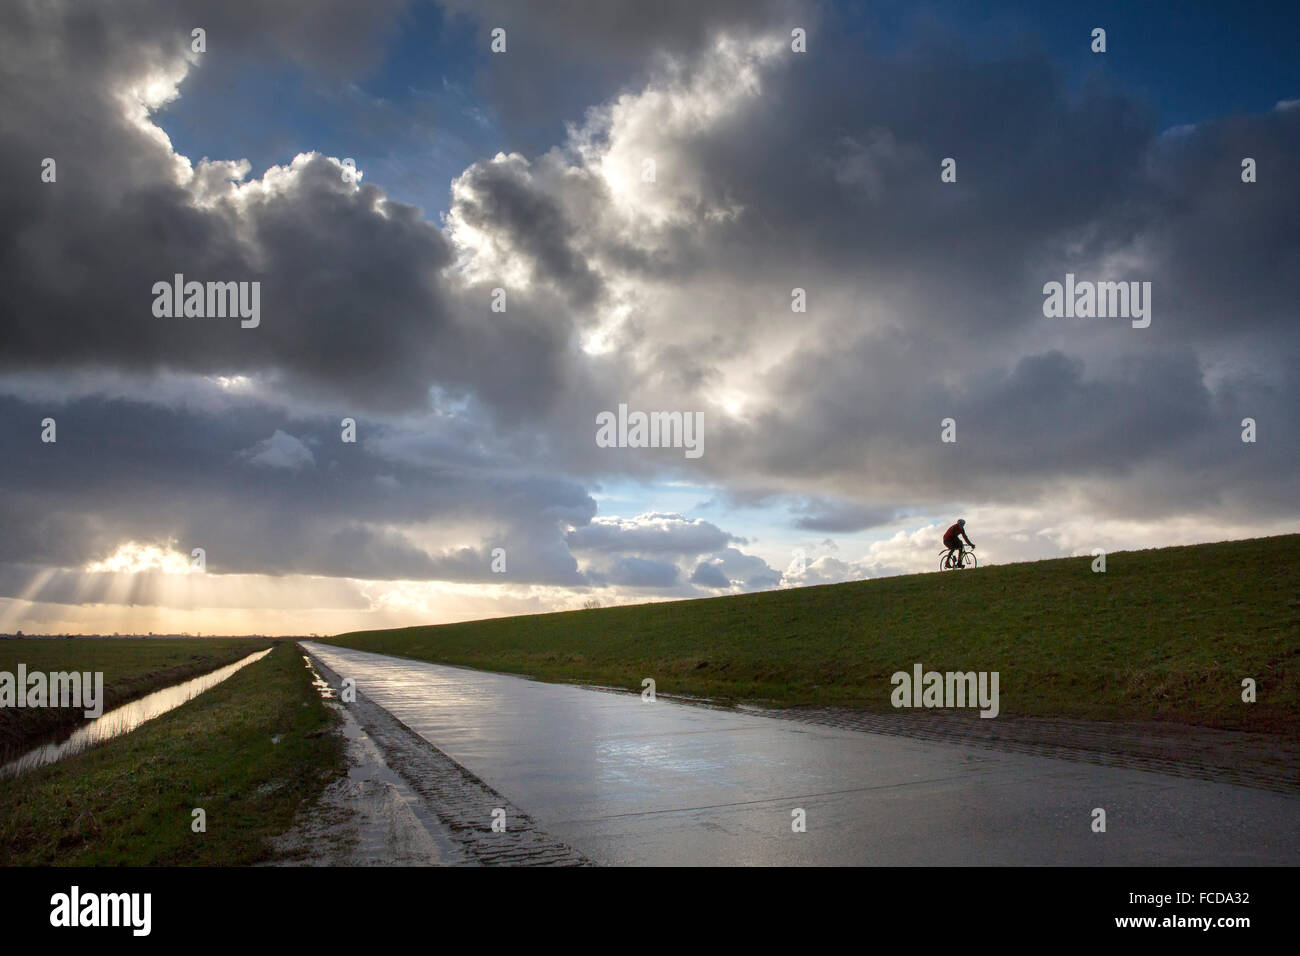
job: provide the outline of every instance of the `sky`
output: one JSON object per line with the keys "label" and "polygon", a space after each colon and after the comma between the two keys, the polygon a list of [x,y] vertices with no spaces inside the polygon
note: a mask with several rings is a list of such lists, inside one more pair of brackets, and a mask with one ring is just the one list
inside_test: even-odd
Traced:
{"label": "sky", "polygon": [[[312,634],[748,592],[937,570],[942,529],[963,516],[982,565],[1295,532],[1300,341],[1300,21],[1282,4],[819,3],[802,0],[248,2],[15,0],[0,7],[0,632]],[[699,422],[698,446],[602,441],[600,422],[621,408]],[[1049,315],[1049,283],[1125,283],[1147,315]],[[183,314],[161,292],[181,282],[245,284],[245,314]]]}

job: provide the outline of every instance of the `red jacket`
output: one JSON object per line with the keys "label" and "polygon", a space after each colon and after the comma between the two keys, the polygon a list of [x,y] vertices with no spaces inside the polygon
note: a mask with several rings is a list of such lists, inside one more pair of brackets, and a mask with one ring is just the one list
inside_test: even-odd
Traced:
{"label": "red jacket", "polygon": [[959,542],[961,537],[965,537],[966,543],[973,545],[968,536],[965,534],[963,526],[959,523],[955,523],[943,534],[943,540],[945,544],[951,547],[956,546]]}

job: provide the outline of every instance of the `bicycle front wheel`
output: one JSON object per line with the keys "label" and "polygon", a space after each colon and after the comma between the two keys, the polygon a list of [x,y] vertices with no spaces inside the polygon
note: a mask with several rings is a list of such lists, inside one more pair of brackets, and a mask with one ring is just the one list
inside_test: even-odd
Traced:
{"label": "bicycle front wheel", "polygon": [[961,567],[964,568],[974,569],[977,565],[977,560],[973,551],[966,551],[961,558]]}

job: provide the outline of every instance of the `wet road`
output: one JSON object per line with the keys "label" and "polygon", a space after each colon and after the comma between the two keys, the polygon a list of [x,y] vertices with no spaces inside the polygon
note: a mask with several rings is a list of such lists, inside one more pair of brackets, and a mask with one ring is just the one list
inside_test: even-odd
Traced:
{"label": "wet road", "polygon": [[[601,864],[890,865],[1188,865],[1293,864],[1300,859],[1300,797],[1134,770],[819,726],[571,687],[304,642],[304,646],[367,696],[529,814],[553,836]],[[1094,807],[1106,812],[1106,833],[1093,832]],[[806,833],[791,832],[794,810],[806,813]]]}

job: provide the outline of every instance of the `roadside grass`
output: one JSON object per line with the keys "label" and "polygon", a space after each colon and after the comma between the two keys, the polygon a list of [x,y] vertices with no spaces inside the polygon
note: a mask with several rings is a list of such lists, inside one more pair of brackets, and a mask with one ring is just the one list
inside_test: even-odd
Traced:
{"label": "roadside grass", "polygon": [[[1202,545],[1110,553],[1104,573],[1093,573],[1087,556],[730,596],[345,634],[325,639],[326,643],[423,660],[528,675],[544,680],[592,683],[639,690],[645,677],[655,679],[657,692],[781,706],[812,705],[890,711],[891,674],[922,662],[926,670],[999,671],[1002,714],[1116,720],[1156,720],[1265,732],[1293,732],[1300,727],[1300,534]],[[1242,679],[1256,680],[1258,703],[1242,702]]]}
{"label": "roadside grass", "polygon": [[[290,828],[298,808],[318,798],[326,784],[345,769],[344,742],[332,730],[338,718],[320,701],[298,647],[282,642],[270,654],[185,704],[127,734],[46,767],[0,782],[0,861],[8,865],[143,866],[194,865],[246,865],[270,858],[270,838]],[[191,832],[193,809],[205,809],[207,833]]]}
{"label": "roadside grass", "polygon": [[[26,638],[0,640],[0,671],[16,674],[20,662],[30,672],[79,671],[104,672],[104,712],[160,689],[209,672],[272,645],[268,639],[134,638]],[[4,708],[0,708],[0,763],[7,762],[40,745],[65,737],[86,722],[81,708]]]}

